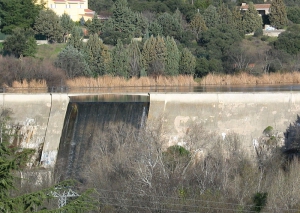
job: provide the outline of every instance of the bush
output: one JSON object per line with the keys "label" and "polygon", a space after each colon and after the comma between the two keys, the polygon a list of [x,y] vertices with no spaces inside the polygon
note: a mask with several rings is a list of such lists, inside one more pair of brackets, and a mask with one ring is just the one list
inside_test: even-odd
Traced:
{"label": "bush", "polygon": [[254,37],[258,37],[263,36],[263,31],[260,27],[259,29],[255,30],[254,35]]}

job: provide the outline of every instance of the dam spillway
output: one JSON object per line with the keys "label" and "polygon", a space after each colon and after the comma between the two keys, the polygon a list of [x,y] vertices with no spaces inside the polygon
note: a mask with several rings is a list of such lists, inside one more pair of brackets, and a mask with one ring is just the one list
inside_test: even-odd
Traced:
{"label": "dam spillway", "polygon": [[[129,134],[134,134],[135,130],[142,128],[145,124],[147,117],[149,106],[149,102],[143,102],[139,100],[139,102],[133,101],[119,102],[114,99],[107,102],[100,101],[94,99],[91,101],[87,101],[85,96],[85,101],[73,99],[69,104],[64,123],[58,154],[56,166],[56,175],[62,180],[72,178],[76,178],[84,182],[87,165],[92,165],[98,155],[93,151],[106,144],[113,144],[115,140],[121,140]],[[104,147],[108,150],[112,147]]]}
{"label": "dam spillway", "polygon": [[[92,138],[98,138],[106,127],[117,121],[129,124],[134,128],[139,128],[142,122],[145,109],[144,103],[138,104],[139,101],[125,102],[126,98],[119,102],[103,98],[101,110],[94,106],[94,102],[100,102],[94,98],[86,102],[80,101],[68,94],[0,94],[0,108],[11,109],[12,113],[9,125],[13,127],[17,126],[20,135],[18,145],[25,148],[35,148],[37,152],[33,165],[53,169],[58,162],[64,165],[68,172],[61,175],[65,177],[71,176],[81,169],[81,163],[77,161],[70,150],[78,156],[89,148],[89,143],[94,144]],[[201,124],[208,130],[218,135],[228,134],[230,132],[237,132],[243,139],[245,148],[253,151],[252,142],[261,135],[263,130],[268,126],[272,126],[277,130],[284,133],[290,124],[294,123],[300,111],[300,92],[264,92],[258,93],[244,92],[228,93],[149,93],[150,99],[148,118],[146,124],[154,126],[162,124],[161,132],[167,146],[185,142],[188,129],[193,122]],[[79,130],[63,133],[63,127],[75,128],[77,124]],[[72,117],[77,118],[67,125],[63,125],[65,120]],[[87,144],[76,145],[76,149],[70,145],[78,143],[79,139]],[[76,107],[78,111],[72,115],[70,106]],[[63,146],[62,138],[70,140]],[[97,120],[98,113],[104,115],[101,119]],[[94,125],[86,125],[87,119],[93,119],[89,122]],[[86,159],[90,160],[91,156],[85,153]],[[100,128],[91,134],[95,130],[96,126]]]}

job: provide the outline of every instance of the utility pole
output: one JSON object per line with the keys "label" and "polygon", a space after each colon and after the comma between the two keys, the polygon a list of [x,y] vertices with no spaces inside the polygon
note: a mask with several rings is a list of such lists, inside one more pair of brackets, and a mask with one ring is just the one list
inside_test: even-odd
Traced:
{"label": "utility pole", "polygon": [[54,192],[53,190],[51,193],[51,194],[53,197],[57,197],[58,199],[58,208],[61,208],[67,204],[67,198],[73,197],[77,197],[80,196],[80,195],[71,189],[70,188],[68,189],[65,187],[59,188],[61,187],[56,187]]}

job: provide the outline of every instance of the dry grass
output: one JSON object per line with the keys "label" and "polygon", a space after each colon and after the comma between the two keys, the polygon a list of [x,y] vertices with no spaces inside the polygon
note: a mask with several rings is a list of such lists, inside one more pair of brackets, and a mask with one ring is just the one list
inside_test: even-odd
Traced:
{"label": "dry grass", "polygon": [[4,85],[6,91],[26,90],[32,91],[34,90],[37,90],[41,92],[47,92],[47,84],[45,80],[32,80],[29,82],[26,80],[21,81],[23,82],[15,81],[13,82],[11,87]]}
{"label": "dry grass", "polygon": [[296,84],[300,83],[300,73],[298,72],[293,72],[291,73],[278,73],[264,74],[260,76],[255,76],[245,73],[241,73],[237,75],[218,75],[210,74],[203,78],[199,83],[201,85],[248,85],[269,84],[289,84],[291,83]]}
{"label": "dry grass", "polygon": [[160,76],[156,78],[148,77],[135,78],[135,77],[128,80],[124,78],[120,77],[105,76],[101,76],[101,77],[96,78],[78,77],[80,78],[71,79],[66,82],[67,86],[71,88],[82,87],[88,88],[107,87],[131,87],[129,86],[135,87],[160,86],[184,86],[197,85],[192,76],[182,76],[170,77]]}

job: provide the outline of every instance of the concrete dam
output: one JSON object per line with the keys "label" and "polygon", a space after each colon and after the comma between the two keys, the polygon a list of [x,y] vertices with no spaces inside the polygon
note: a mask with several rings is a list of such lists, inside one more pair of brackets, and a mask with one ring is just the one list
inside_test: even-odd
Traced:
{"label": "concrete dam", "polygon": [[[166,147],[173,145],[189,146],[188,141],[188,133],[194,124],[201,125],[206,130],[223,138],[232,132],[239,134],[243,142],[243,146],[251,156],[255,154],[253,144],[259,138],[266,127],[271,126],[283,135],[290,125],[294,124],[300,111],[300,93],[294,92],[263,92],[259,93],[243,92],[229,93],[159,93],[124,95],[93,94],[88,96],[67,94],[0,94],[0,103],[1,109],[7,109],[11,110],[10,119],[7,125],[15,135],[11,141],[14,145],[24,148],[31,148],[37,150],[29,166],[43,168],[51,170],[58,166],[63,172],[59,174],[61,179],[80,176],[80,172],[84,171],[84,165],[93,163],[97,157],[97,153],[92,144],[100,143],[104,139],[113,142],[116,137],[125,137],[134,130],[144,127],[159,128]],[[102,151],[111,149],[109,147],[103,147]]]}

